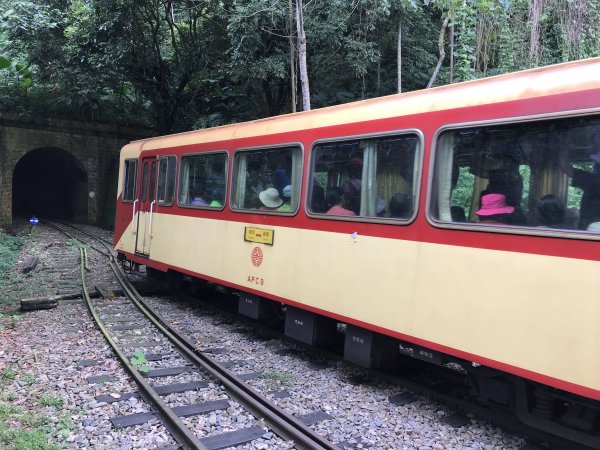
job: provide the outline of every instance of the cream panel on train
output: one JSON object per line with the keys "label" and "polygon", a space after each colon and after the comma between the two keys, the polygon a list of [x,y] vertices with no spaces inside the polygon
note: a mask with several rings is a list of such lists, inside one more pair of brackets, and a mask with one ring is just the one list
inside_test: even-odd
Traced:
{"label": "cream panel on train", "polygon": [[[161,262],[328,311],[449,347],[592,388],[600,389],[600,361],[582,356],[600,353],[600,329],[596,326],[600,311],[597,295],[600,290],[600,263],[589,261],[396,240],[327,232],[262,226],[274,230],[274,246],[244,242],[244,227],[259,225],[156,214],[151,258]],[[261,248],[262,262],[257,268],[252,261],[252,249]],[[567,295],[564,290],[565,282],[572,288]]]}

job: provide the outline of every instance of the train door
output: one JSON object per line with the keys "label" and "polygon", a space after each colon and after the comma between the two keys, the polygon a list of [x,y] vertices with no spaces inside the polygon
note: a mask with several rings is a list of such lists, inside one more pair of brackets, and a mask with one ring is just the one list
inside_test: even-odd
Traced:
{"label": "train door", "polygon": [[136,253],[145,256],[149,256],[152,236],[152,217],[155,210],[156,202],[155,198],[156,186],[157,161],[155,157],[142,158],[142,169],[140,172],[140,190],[138,222],[136,244]]}

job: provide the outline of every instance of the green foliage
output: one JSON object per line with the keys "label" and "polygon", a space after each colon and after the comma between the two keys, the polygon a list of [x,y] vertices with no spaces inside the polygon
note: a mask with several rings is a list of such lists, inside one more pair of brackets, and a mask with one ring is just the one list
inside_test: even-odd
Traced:
{"label": "green foliage", "polygon": [[0,287],[2,287],[2,280],[5,272],[15,264],[22,244],[22,239],[20,238],[6,233],[0,229]]}
{"label": "green foliage", "polygon": [[26,373],[20,376],[20,382],[21,382],[27,385],[31,385],[35,383],[35,378],[36,380],[35,374],[31,373]]}
{"label": "green foliage", "polygon": [[283,384],[287,384],[291,382],[292,378],[290,374],[282,372],[270,371],[268,371],[261,374],[261,378],[269,380],[272,380]]}
{"label": "green foliage", "polygon": [[63,399],[59,397],[55,397],[47,395],[42,395],[39,399],[39,403],[43,406],[54,407],[58,408],[62,407],[64,403]]}
{"label": "green foliage", "polygon": [[0,394],[0,401],[6,401],[11,402],[17,399],[17,395],[15,392],[9,391],[11,392],[5,392]]}
{"label": "green foliage", "polygon": [[455,81],[464,81],[476,78],[474,61],[476,52],[477,40],[477,31],[478,19],[475,7],[471,2],[465,2],[465,7],[461,8],[456,18],[457,28],[455,66],[454,77]]}
{"label": "green foliage", "polygon": [[475,176],[469,171],[469,167],[464,166],[459,168],[459,175],[457,184],[452,193],[451,205],[456,206],[460,206],[464,211],[467,218],[470,216],[474,185],[475,180]]}
{"label": "green foliage", "polygon": [[[0,109],[22,115],[38,115],[151,126],[161,133],[213,126],[284,113],[292,110],[291,60],[296,35],[294,11],[288,0],[208,0],[200,2],[97,0],[0,0]],[[303,2],[312,103],[314,108],[397,92],[397,33],[402,26],[402,91],[425,88],[438,61],[440,28],[444,18],[450,17],[450,29],[443,35],[446,55],[436,85],[459,81],[600,54],[600,0],[549,0],[543,3],[524,0],[445,0],[418,2],[414,0],[362,0],[358,2]]]}
{"label": "green foliage", "polygon": [[0,403],[0,448],[8,450],[37,449],[35,450],[59,450],[60,446],[49,443],[49,436],[52,430],[50,426],[50,418],[37,414],[33,414],[18,407],[8,404]]}
{"label": "green foliage", "polygon": [[133,366],[137,368],[140,372],[145,373],[147,373],[149,370],[148,360],[147,360],[145,355],[144,352],[140,351],[136,351],[130,361]]}
{"label": "green foliage", "polygon": [[73,251],[79,252],[80,250],[81,249],[88,248],[86,245],[75,239],[71,238],[67,241],[68,248]]}
{"label": "green foliage", "polygon": [[17,375],[15,369],[11,366],[9,365],[4,368],[0,374],[0,385],[4,385],[11,382],[15,379]]}
{"label": "green foliage", "polygon": [[[580,211],[581,205],[581,200],[583,195],[583,191],[581,188],[575,187],[570,183],[568,184],[567,199],[567,208],[572,208]],[[578,162],[573,164],[573,168],[576,169],[591,172],[593,171],[593,162]]]}
{"label": "green foliage", "polygon": [[260,377],[266,381],[265,391],[270,391],[279,389],[290,386],[292,381],[292,375],[284,372],[272,371],[263,372]]}

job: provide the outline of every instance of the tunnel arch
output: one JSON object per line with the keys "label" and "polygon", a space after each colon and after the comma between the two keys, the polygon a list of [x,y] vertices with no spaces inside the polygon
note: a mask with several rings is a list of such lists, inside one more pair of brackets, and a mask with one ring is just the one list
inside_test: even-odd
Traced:
{"label": "tunnel arch", "polygon": [[59,148],[45,147],[30,151],[23,156],[15,166],[13,173],[12,188],[12,206],[13,216],[29,217],[34,215],[49,217],[78,222],[87,222],[88,214],[88,175],[83,163],[69,152]]}

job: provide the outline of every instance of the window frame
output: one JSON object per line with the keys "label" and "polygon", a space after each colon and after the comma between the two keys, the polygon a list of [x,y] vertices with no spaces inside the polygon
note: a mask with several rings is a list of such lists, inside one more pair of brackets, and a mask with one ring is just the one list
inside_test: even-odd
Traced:
{"label": "window frame", "polygon": [[424,147],[425,137],[423,131],[417,128],[407,128],[388,131],[335,137],[315,140],[312,144],[310,150],[307,180],[305,192],[305,199],[312,198],[312,188],[314,168],[316,163],[315,158],[315,149],[316,145],[338,142],[369,139],[382,138],[394,136],[400,136],[414,134],[417,138],[418,142],[416,150],[418,154],[415,160],[417,169],[414,175],[415,193],[413,211],[410,217],[406,219],[389,217],[355,216],[335,215],[331,214],[310,212],[308,205],[308,201],[305,201],[305,214],[309,217],[315,219],[333,220],[355,222],[401,225],[405,226],[411,224],[416,218],[418,214],[421,195],[421,188],[423,173]]}
{"label": "window frame", "polygon": [[[249,214],[284,216],[292,217],[297,215],[300,210],[300,206],[303,200],[302,196],[303,192],[302,187],[304,180],[305,153],[303,144],[297,141],[280,144],[237,148],[233,153],[230,184],[229,201],[229,209],[234,212]],[[299,170],[299,195],[298,204],[293,211],[262,210],[256,209],[234,207],[233,197],[235,190],[233,185],[237,178],[236,156],[240,153],[262,150],[270,150],[280,148],[286,148],[288,147],[297,147],[300,151],[300,160],[301,162]]]}
{"label": "window frame", "polygon": [[[123,160],[123,165],[124,169],[123,176],[122,202],[123,203],[134,203],[136,199],[137,193],[137,187],[138,182],[137,178],[138,174],[139,160],[138,158],[128,158]],[[127,200],[123,197],[127,189],[127,171],[128,163],[132,163],[130,162],[135,162],[134,180],[133,191],[133,197],[131,200]]]}
{"label": "window frame", "polygon": [[[182,208],[193,209],[198,209],[216,211],[224,211],[228,199],[227,195],[229,190],[228,175],[229,177],[229,152],[226,150],[211,150],[204,152],[197,152],[185,153],[180,156],[176,180],[176,185],[175,200],[178,206]],[[180,177],[181,177],[183,161],[187,157],[210,155],[216,154],[225,154],[225,178],[224,190],[225,188],[223,206],[219,207],[204,206],[200,205],[182,204],[179,199],[181,187],[181,182]]]}
{"label": "window frame", "polygon": [[426,214],[427,221],[432,227],[443,229],[481,232],[531,236],[563,238],[586,240],[600,240],[600,234],[583,230],[573,230],[553,228],[545,228],[494,224],[482,225],[478,223],[446,222],[435,219],[432,211],[435,168],[438,152],[438,142],[441,134],[447,131],[498,125],[522,124],[529,122],[537,122],[584,117],[589,116],[600,115],[600,108],[589,108],[580,110],[571,110],[540,114],[493,119],[478,121],[458,122],[444,125],[436,130],[432,139],[427,183]]}
{"label": "window frame", "polygon": [[[158,158],[158,164],[156,186],[156,205],[164,207],[170,207],[174,205],[177,188],[178,173],[179,171],[178,158],[176,154],[169,154],[165,155],[160,155]],[[175,184],[173,193],[174,197],[171,202],[165,202],[159,200],[159,190],[160,176],[161,162],[165,159],[171,158],[171,157],[175,158],[175,171],[174,182]],[[166,180],[168,180],[168,166],[167,164]],[[165,196],[166,198],[167,184],[165,181]]]}

